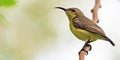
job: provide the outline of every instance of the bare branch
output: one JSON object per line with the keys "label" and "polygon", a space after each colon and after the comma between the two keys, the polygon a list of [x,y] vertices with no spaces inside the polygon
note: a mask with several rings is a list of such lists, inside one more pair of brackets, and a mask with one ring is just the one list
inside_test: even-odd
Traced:
{"label": "bare branch", "polygon": [[98,9],[101,7],[100,0],[95,0],[95,5],[93,9],[91,10],[93,17],[94,18],[92,18],[94,23],[98,23],[99,22],[98,15]]}
{"label": "bare branch", "polygon": [[85,51],[80,51],[79,58],[79,60],[86,60],[84,59],[85,57]]}

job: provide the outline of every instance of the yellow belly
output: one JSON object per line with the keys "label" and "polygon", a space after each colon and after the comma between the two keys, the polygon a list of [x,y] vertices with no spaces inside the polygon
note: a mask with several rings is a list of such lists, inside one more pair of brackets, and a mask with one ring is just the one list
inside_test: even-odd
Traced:
{"label": "yellow belly", "polygon": [[95,40],[103,38],[103,37],[97,34],[90,32],[89,32],[85,30],[76,28],[72,25],[70,25],[70,29],[75,36],[79,39],[84,41],[88,41],[86,40],[90,39],[90,41],[95,41]]}

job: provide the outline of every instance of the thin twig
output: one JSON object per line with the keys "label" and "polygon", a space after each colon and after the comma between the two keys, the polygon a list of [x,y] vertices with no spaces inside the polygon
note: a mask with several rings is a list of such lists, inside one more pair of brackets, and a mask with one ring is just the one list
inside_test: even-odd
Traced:
{"label": "thin twig", "polygon": [[[95,0],[95,5],[91,11],[92,12],[92,16],[93,16],[92,20],[94,23],[98,23],[99,22],[98,15],[98,9],[101,7],[100,0]],[[79,60],[85,60],[85,58],[86,52],[84,50],[88,51],[90,51],[90,46],[85,46],[81,49],[85,49],[83,50],[80,50],[79,55]]]}
{"label": "thin twig", "polygon": [[95,0],[95,5],[93,9],[91,10],[93,17],[92,15],[93,19],[92,19],[94,23],[98,23],[99,22],[98,15],[98,9],[101,7],[100,0]]}

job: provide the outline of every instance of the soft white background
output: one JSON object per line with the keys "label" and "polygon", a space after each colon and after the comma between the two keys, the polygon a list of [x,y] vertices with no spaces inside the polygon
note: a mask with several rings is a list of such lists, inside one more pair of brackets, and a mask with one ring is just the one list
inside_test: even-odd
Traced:
{"label": "soft white background", "polygon": [[[16,0],[18,1],[17,5],[11,8],[1,8],[0,13],[4,15],[9,22],[11,24],[9,28],[4,29],[2,30],[6,30],[0,33],[2,34],[0,49],[0,60],[78,60],[78,53],[81,49],[84,44],[84,42],[80,40],[79,40],[73,35],[69,29],[69,22],[67,17],[64,11],[53,8],[56,7],[63,7],[65,8],[76,7],[82,10],[85,15],[89,18],[92,19],[92,15],[90,11],[93,8],[94,4],[94,0]],[[100,9],[99,10],[99,18],[100,22],[98,24],[105,32],[108,37],[117,45],[114,47],[108,42],[100,40],[94,41],[96,42],[91,43],[92,47],[92,51],[89,52],[85,59],[88,60],[119,60],[120,53],[119,48],[120,50],[120,40],[119,42],[120,36],[120,0],[101,0],[101,4],[102,8]],[[2,39],[3,37],[4,36],[5,40]]]}

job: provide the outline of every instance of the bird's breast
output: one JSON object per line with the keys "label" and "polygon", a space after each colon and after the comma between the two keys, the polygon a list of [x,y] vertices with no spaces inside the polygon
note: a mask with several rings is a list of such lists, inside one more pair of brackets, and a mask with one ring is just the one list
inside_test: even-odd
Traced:
{"label": "bird's breast", "polygon": [[70,25],[69,24],[71,32],[79,39],[83,41],[87,41],[89,38],[93,41],[98,40],[96,39],[100,36],[99,35],[89,32],[85,30],[79,28],[75,28],[71,22]]}

